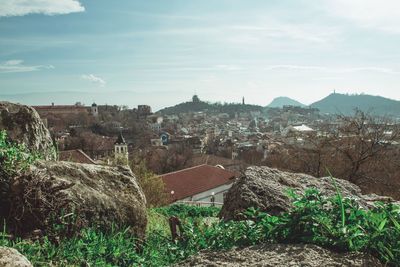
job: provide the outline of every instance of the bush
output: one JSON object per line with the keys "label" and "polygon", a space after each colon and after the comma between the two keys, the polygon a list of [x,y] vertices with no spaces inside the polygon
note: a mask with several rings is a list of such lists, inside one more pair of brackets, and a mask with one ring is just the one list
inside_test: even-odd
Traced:
{"label": "bush", "polygon": [[211,206],[209,207],[201,207],[191,206],[180,204],[176,204],[156,209],[154,210],[164,215],[169,217],[174,216],[182,218],[186,218],[191,217],[191,218],[200,217],[217,217],[219,212],[220,212],[220,208]]}
{"label": "bush", "polygon": [[19,144],[8,141],[7,134],[6,130],[0,130],[0,168],[1,174],[9,177],[14,175],[20,172],[25,169],[34,161],[38,158],[38,155],[31,154],[24,144]]}
{"label": "bush", "polygon": [[33,162],[39,157],[29,152],[29,151],[23,144],[19,144],[10,142],[7,137],[7,132],[4,130],[0,130],[0,221],[1,219],[0,226],[2,223],[3,219],[8,213],[10,206],[10,192],[11,182],[14,177],[18,175],[23,171]]}
{"label": "bush", "polygon": [[165,191],[165,186],[160,176],[156,175],[148,170],[144,162],[140,162],[139,164],[134,164],[132,161],[131,167],[133,172],[136,176],[138,182],[144,193],[146,198],[146,202],[148,207],[157,207],[168,204],[168,197]]}

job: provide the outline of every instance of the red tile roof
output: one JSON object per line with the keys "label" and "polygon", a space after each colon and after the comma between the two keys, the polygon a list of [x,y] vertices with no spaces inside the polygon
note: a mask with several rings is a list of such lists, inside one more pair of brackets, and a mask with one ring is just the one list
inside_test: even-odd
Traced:
{"label": "red tile roof", "polygon": [[59,153],[59,160],[62,161],[68,161],[80,163],[92,164],[96,164],[88,155],[81,150],[79,149],[75,149],[77,150],[73,150],[61,151]]}
{"label": "red tile roof", "polygon": [[169,173],[161,175],[161,177],[165,185],[166,192],[171,193],[169,192],[174,191],[171,201],[172,202],[192,196],[199,193],[207,191],[222,185],[232,183],[235,176],[233,172],[217,167],[212,166],[204,164],[174,172]]}
{"label": "red tile roof", "polygon": [[60,109],[74,109],[78,110],[88,109],[84,106],[74,105],[48,105],[46,106],[31,106],[35,109],[38,110],[42,110],[55,109],[53,110]]}

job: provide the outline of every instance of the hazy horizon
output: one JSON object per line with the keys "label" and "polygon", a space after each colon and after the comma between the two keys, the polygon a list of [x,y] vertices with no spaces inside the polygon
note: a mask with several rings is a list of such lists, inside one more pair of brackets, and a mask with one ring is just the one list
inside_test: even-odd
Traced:
{"label": "hazy horizon", "polygon": [[[72,104],[78,101],[88,104],[92,102],[134,106],[147,103],[155,110],[189,100],[195,92],[205,101],[239,102],[244,95],[246,103],[267,106],[275,97],[286,96],[308,105],[330,94],[335,90],[339,93],[364,93],[399,100],[398,85],[400,81],[400,55],[397,44],[400,40],[400,2],[392,0],[381,1],[373,0],[324,0],[316,2],[301,0],[240,1],[236,0],[168,1],[134,1],[123,0],[113,3],[103,0],[92,1],[62,0],[55,1],[47,0],[0,0],[0,96],[5,100],[11,100],[29,104]],[[11,99],[6,99],[5,95],[12,95]]]}

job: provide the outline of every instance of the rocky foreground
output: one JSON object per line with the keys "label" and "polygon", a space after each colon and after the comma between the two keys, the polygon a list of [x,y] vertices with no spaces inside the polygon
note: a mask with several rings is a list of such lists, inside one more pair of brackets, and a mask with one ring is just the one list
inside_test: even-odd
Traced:
{"label": "rocky foreground", "polygon": [[275,215],[289,211],[292,206],[292,201],[287,193],[291,190],[298,194],[302,194],[308,189],[315,188],[325,196],[334,196],[337,194],[336,185],[343,196],[355,199],[360,206],[364,208],[372,207],[376,201],[399,203],[388,197],[372,194],[364,195],[358,186],[345,180],[328,177],[317,178],[312,176],[300,173],[290,173],[267,167],[258,167],[254,166],[248,168],[242,176],[235,182],[227,194],[220,215],[224,220],[243,219],[242,212],[251,207],[255,207],[270,214]]}
{"label": "rocky foreground", "polygon": [[110,229],[115,225],[129,226],[133,234],[140,238],[144,238],[147,223],[146,200],[142,190],[138,184],[135,176],[129,168],[83,164],[60,161],[56,161],[56,151],[48,129],[44,125],[37,112],[32,107],[6,102],[0,102],[0,130],[6,130],[8,139],[16,143],[24,144],[31,153],[38,154],[42,160],[37,161],[19,173],[15,173],[11,177],[4,172],[0,164],[0,204],[0,226],[5,222],[9,231],[16,236],[27,237],[47,235],[55,225],[72,225],[73,229],[68,229],[71,235],[83,228],[90,226],[98,226],[105,230]]}
{"label": "rocky foreground", "polygon": [[377,259],[369,255],[358,253],[338,253],[330,251],[314,245],[294,244],[267,244],[269,245],[255,246],[239,249],[235,249],[227,251],[211,252],[204,252],[185,261],[176,266],[183,267],[195,266],[202,267],[218,267],[222,266],[239,267],[261,266],[266,267],[286,266],[295,267],[301,266],[304,267],[340,267],[344,266],[353,267],[374,267],[383,266]]}
{"label": "rocky foreground", "polygon": [[33,267],[33,265],[29,262],[27,258],[21,254],[16,250],[12,248],[2,247],[0,247],[0,266],[3,267]]}
{"label": "rocky foreground", "polygon": [[33,153],[38,153],[47,160],[56,160],[56,152],[50,133],[42,121],[36,110],[29,106],[11,103],[10,102],[0,101],[0,130],[6,130],[9,138],[15,142],[25,144],[28,149]]}

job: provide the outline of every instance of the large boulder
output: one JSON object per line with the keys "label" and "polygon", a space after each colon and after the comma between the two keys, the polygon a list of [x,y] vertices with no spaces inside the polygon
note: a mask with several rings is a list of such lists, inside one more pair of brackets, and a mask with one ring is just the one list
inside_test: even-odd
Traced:
{"label": "large boulder", "polygon": [[[292,205],[291,200],[288,195],[288,190],[292,189],[297,193],[301,194],[308,188],[316,188],[323,194],[327,196],[332,196],[338,193],[330,177],[317,178],[306,174],[285,172],[267,167],[249,167],[245,172],[233,185],[228,192],[221,210],[220,216],[226,220],[235,219],[242,219],[242,212],[251,207],[256,207],[265,212],[275,215],[289,210]],[[368,208],[376,201],[392,201],[392,198],[373,195],[363,195],[359,187],[345,180],[333,178],[343,196],[355,198],[362,207]]]}
{"label": "large boulder", "polygon": [[12,141],[25,144],[30,151],[38,153],[45,159],[50,160],[56,160],[56,151],[52,139],[48,130],[43,123],[38,113],[33,108],[28,106],[0,101],[0,130],[6,130],[9,137]]}
{"label": "large boulder", "polygon": [[256,266],[272,267],[279,266],[297,266],[318,267],[322,266],[337,267],[345,266],[358,267],[366,266],[373,267],[384,266],[375,258],[369,255],[361,253],[338,253],[330,251],[314,245],[302,244],[267,244],[265,245],[255,246],[244,248],[237,248],[232,250],[211,252],[211,251],[204,252],[185,261],[177,265],[181,267],[197,266],[198,267],[210,267],[231,266],[229,267]]}
{"label": "large boulder", "polygon": [[32,233],[49,235],[55,225],[65,224],[67,228],[72,226],[74,233],[83,227],[97,226],[105,230],[110,229],[114,226],[129,226],[133,234],[140,238],[144,238],[147,222],[145,197],[134,176],[129,168],[94,165],[59,161],[38,161],[24,174],[12,179],[10,193],[11,205],[10,212],[7,216],[7,224],[11,232],[20,236],[32,235]]}
{"label": "large boulder", "polygon": [[21,254],[16,250],[12,248],[4,247],[0,247],[0,266],[3,267],[33,267],[33,265],[29,262],[27,258]]}

